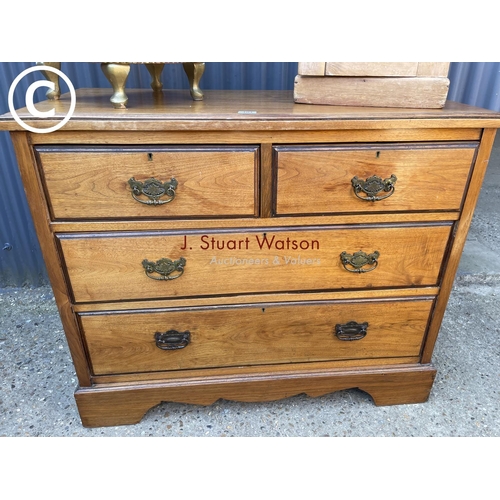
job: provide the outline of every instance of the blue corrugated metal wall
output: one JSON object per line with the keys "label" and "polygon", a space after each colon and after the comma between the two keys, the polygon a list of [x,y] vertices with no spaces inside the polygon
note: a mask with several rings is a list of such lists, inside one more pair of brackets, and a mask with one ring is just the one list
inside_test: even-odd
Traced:
{"label": "blue corrugated metal wall", "polygon": [[452,63],[450,67],[449,77],[450,81],[450,88],[448,98],[451,100],[489,109],[497,111],[500,111],[500,63],[496,62],[468,62],[466,63]]}
{"label": "blue corrugated metal wall", "polygon": [[[47,283],[47,276],[17,167],[17,163],[8,133],[0,131],[0,287],[25,285],[37,286]],[[292,89],[294,78],[297,73],[297,62],[216,63],[207,63],[201,83],[203,89],[267,90]],[[500,63],[470,63],[452,63],[450,69],[450,86],[449,99],[456,101],[500,111]],[[77,88],[88,87],[110,87],[97,63],[63,63],[62,68]],[[12,81],[25,69],[34,65],[34,63],[0,63],[0,115],[8,111],[7,96]],[[187,88],[187,81],[181,65],[166,65],[163,75],[164,88]],[[143,65],[133,65],[127,83],[127,88],[149,88],[150,76]],[[31,74],[21,81],[14,97],[15,108],[26,106],[21,100],[30,84],[39,77]],[[35,96],[35,100],[45,99],[41,89]],[[68,91],[62,84],[62,92]]]}

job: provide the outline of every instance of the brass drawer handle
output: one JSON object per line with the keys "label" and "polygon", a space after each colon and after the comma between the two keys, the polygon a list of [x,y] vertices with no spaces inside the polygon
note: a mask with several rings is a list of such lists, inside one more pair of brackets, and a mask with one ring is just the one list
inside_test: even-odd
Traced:
{"label": "brass drawer handle", "polygon": [[335,333],[338,339],[344,341],[350,341],[359,340],[365,337],[367,333],[368,324],[367,322],[359,323],[352,321],[345,324],[337,324],[335,327]]}
{"label": "brass drawer handle", "polygon": [[185,348],[190,342],[190,331],[181,332],[174,330],[170,330],[165,332],[156,332],[154,336],[156,344],[159,349],[166,350],[175,350]]}
{"label": "brass drawer handle", "polygon": [[[394,185],[398,178],[394,175],[392,175],[388,178],[383,180],[377,176],[371,176],[364,181],[355,176],[351,181],[354,193],[358,198],[364,201],[379,201],[387,198],[393,194],[395,188]],[[389,194],[382,196],[376,196],[381,192],[385,192]],[[363,192],[367,196],[360,196],[359,192]]]}
{"label": "brass drawer handle", "polygon": [[[144,259],[142,262],[146,275],[150,278],[156,280],[172,280],[178,278],[183,274],[186,261],[182,256],[179,260],[173,261],[167,258],[162,258],[155,262]],[[154,275],[153,273],[159,274],[159,276]]]}
{"label": "brass drawer handle", "polygon": [[[368,254],[362,251],[356,252],[353,254],[349,254],[345,251],[340,254],[340,258],[343,266],[347,271],[357,273],[364,273],[372,271],[378,266],[378,258],[380,254],[377,250],[370,254]],[[372,267],[366,268],[363,267],[369,265]]]}
{"label": "brass drawer handle", "polygon": [[[165,204],[171,202],[175,197],[178,181],[174,178],[164,183],[154,178],[147,179],[143,182],[138,181],[132,177],[128,182],[132,191],[132,197],[137,201],[143,204],[156,206]],[[146,196],[149,200],[144,200],[138,197],[142,195]],[[169,198],[163,199],[159,199],[165,195]]]}

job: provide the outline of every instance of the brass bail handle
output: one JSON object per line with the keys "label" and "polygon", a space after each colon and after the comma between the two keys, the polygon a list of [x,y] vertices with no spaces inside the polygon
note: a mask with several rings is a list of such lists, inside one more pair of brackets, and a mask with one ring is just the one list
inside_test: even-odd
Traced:
{"label": "brass bail handle", "polygon": [[156,345],[159,349],[166,350],[176,350],[184,348],[190,343],[190,331],[181,332],[174,330],[170,330],[165,332],[156,332],[154,336]]}
{"label": "brass bail handle", "polygon": [[[375,175],[368,178],[364,181],[355,176],[351,181],[354,193],[359,200],[376,202],[383,200],[389,197],[393,194],[395,189],[394,185],[398,179],[393,173],[389,178],[383,179]],[[389,193],[381,196],[376,196],[382,192]],[[363,192],[366,196],[359,195]]]}
{"label": "brass bail handle", "polygon": [[[174,178],[167,182],[163,182],[154,178],[147,179],[144,182],[138,181],[133,176],[128,182],[131,189],[131,193],[133,198],[140,203],[147,205],[157,206],[169,203],[174,200],[178,183],[178,181]],[[147,199],[139,198],[144,195]],[[161,199],[164,195],[167,198]]]}
{"label": "brass bail handle", "polygon": [[335,327],[335,333],[338,339],[344,341],[349,341],[360,340],[366,336],[368,327],[368,322],[358,323],[354,321],[349,322],[344,324],[337,324]]}
{"label": "brass bail handle", "polygon": [[145,273],[148,278],[161,281],[166,280],[171,280],[179,278],[184,273],[184,269],[186,264],[186,259],[182,257],[177,260],[173,261],[171,259],[165,258],[160,259],[156,262],[145,259],[142,261],[142,265],[145,270]]}
{"label": "brass bail handle", "polygon": [[[372,271],[378,266],[378,259],[380,255],[378,251],[368,254],[362,251],[356,252],[354,254],[350,254],[344,251],[340,255],[341,262],[345,270],[355,273],[364,273]],[[367,268],[365,266],[371,266]]]}

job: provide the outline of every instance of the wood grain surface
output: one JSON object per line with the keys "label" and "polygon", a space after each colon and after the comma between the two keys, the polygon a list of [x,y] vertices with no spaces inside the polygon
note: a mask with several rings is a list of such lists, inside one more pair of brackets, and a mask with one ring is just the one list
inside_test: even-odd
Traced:
{"label": "wood grain surface", "polygon": [[174,379],[147,385],[130,385],[126,386],[112,385],[91,389],[80,389],[76,391],[75,396],[84,427],[91,427],[123,425],[136,423],[141,420],[147,410],[165,401],[207,405],[212,404],[219,399],[249,402],[256,401],[271,401],[286,398],[303,393],[315,397],[336,391],[354,388],[358,388],[371,395],[376,405],[385,405],[423,403],[428,399],[436,373],[436,369],[429,365],[397,365],[393,366],[362,368],[354,370],[344,369],[337,370],[307,369],[280,374],[270,372],[244,376],[235,375],[223,377],[198,377],[190,380]]}
{"label": "wood grain surface", "polygon": [[[128,373],[184,369],[335,360],[414,356],[419,355],[433,300],[426,299],[399,301],[365,301],[318,304],[300,303],[289,305],[260,304],[244,307],[225,306],[162,312],[150,311],[116,314],[82,314],[80,318],[93,369],[94,374]],[[173,330],[180,332],[190,331],[190,342],[185,348],[167,351],[156,347],[154,334]],[[335,336],[335,326],[351,322],[368,323],[366,336],[362,339],[350,341],[340,340]]]}
{"label": "wood grain surface", "polygon": [[[305,229],[296,231],[265,229],[261,231],[196,232],[131,235],[127,233],[76,235],[61,235],[59,239],[75,302],[114,301],[141,299],[166,298],[289,291],[313,291],[408,286],[429,286],[437,284],[445,251],[451,231],[451,225],[397,226]],[[183,257],[186,261],[184,273],[178,278],[170,281],[157,281],[146,276],[142,263],[144,259],[155,262],[165,257],[173,261]],[[340,255],[343,251],[352,254],[359,251],[367,253],[380,252],[378,268],[370,272],[356,273],[347,271],[341,263]]]}
{"label": "wood grain surface", "polygon": [[[302,64],[306,72],[298,72],[302,75],[317,75],[322,74],[332,76],[365,76],[392,77],[396,76],[403,77],[433,77],[448,77],[450,63],[446,62],[326,62],[328,63],[299,63],[299,70]],[[323,65],[323,73],[320,73],[321,65]]]}
{"label": "wood grain surface", "polygon": [[[258,216],[258,198],[259,151],[257,147],[220,146],[216,147],[192,147],[104,148],[89,147],[85,148],[41,148],[37,150],[48,195],[53,219],[86,219],[161,218],[222,216]],[[165,183],[173,178],[178,182],[174,200],[163,205],[149,206],[134,200],[128,182],[131,178],[143,182],[152,177]],[[141,200],[148,201],[147,196],[139,196]]]}
{"label": "wood grain surface", "polygon": [[[459,210],[464,196],[464,191],[477,149],[477,144],[451,144],[443,146],[435,145],[375,145],[338,147],[328,146],[323,147],[305,146],[275,147],[276,205],[276,214],[377,212],[400,211],[430,211]],[[393,194],[384,200],[373,202],[367,202],[356,197],[351,182],[354,177],[364,180],[375,175],[384,180],[394,174],[397,178]],[[388,194],[382,191],[379,196]]]}
{"label": "wood grain surface", "polygon": [[447,78],[439,77],[409,77],[405,78],[389,77],[385,78],[373,77],[348,77],[344,76],[314,77],[297,75],[295,79],[294,86],[294,98],[296,103],[347,106],[362,106],[385,107],[442,108],[445,104],[450,83]]}
{"label": "wood grain surface", "polygon": [[366,76],[395,77],[399,76],[404,77],[417,76],[419,62],[327,62],[325,65],[325,76]]}
{"label": "wood grain surface", "polygon": [[[419,109],[411,107],[412,101],[408,101],[407,108],[368,108],[357,105],[351,106],[341,106],[302,104],[295,103],[293,91],[256,91],[206,90],[204,101],[192,101],[188,90],[166,90],[157,95],[151,91],[140,89],[127,89],[128,110],[112,109],[109,103],[109,89],[79,89],[76,93],[76,109],[72,117],[61,130],[48,134],[28,134],[39,143],[56,140],[67,131],[75,130],[94,132],[87,140],[93,141],[100,131],[108,134],[114,131],[177,131],[189,134],[194,131],[261,130],[277,131],[290,130],[312,131],[317,130],[364,130],[400,128],[462,128],[497,127],[500,121],[499,113],[450,101],[441,109]],[[59,101],[43,101],[37,104],[37,109],[42,112],[55,110],[54,119],[35,119],[26,108],[18,110],[18,115],[29,125],[37,127],[48,127],[56,125],[66,116],[70,106],[70,94],[62,94]],[[25,130],[14,121],[11,113],[0,116],[0,130]]]}

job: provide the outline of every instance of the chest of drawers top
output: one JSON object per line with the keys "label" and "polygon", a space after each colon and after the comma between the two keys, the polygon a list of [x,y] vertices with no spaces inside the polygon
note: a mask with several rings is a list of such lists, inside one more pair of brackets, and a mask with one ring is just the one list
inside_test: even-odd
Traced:
{"label": "chest of drawers top", "polygon": [[[107,89],[81,89],[76,91],[76,108],[70,119],[57,134],[35,134],[41,143],[54,141],[65,142],[72,137],[64,132],[77,131],[176,131],[183,132],[244,130],[248,131],[339,130],[361,130],[467,128],[498,127],[499,116],[496,112],[448,101],[443,109],[379,108],[294,104],[292,91],[207,91],[204,101],[192,101],[188,93],[181,91],[164,91],[158,95],[142,89],[129,89],[129,108],[122,110],[109,108]],[[41,128],[48,128],[58,124],[67,114],[70,108],[70,94],[64,94],[59,101],[43,101],[35,105],[40,112],[55,110],[53,118],[36,118],[25,108],[17,110],[18,117],[28,125]],[[25,130],[13,119],[12,114],[8,113],[0,117],[0,130],[20,131]],[[194,135],[191,140],[198,142]]]}

